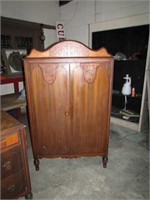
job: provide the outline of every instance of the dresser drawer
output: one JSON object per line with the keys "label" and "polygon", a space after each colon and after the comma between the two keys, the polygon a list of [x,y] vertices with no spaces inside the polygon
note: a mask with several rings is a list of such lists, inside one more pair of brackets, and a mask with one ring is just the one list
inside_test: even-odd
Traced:
{"label": "dresser drawer", "polygon": [[7,151],[2,152],[1,155],[1,179],[2,179],[19,171],[23,168],[23,161],[22,157],[21,146],[17,146]]}
{"label": "dresser drawer", "polygon": [[26,191],[26,186],[25,182],[26,184],[25,177],[23,171],[23,170],[10,176],[2,180],[1,191],[1,199],[9,199],[14,198],[18,196],[18,194],[20,194]]}
{"label": "dresser drawer", "polygon": [[1,149],[3,149],[7,147],[11,147],[11,146],[20,142],[20,137],[18,132],[12,134],[6,135],[3,137],[1,137],[0,144]]}
{"label": "dresser drawer", "polygon": [[0,199],[17,199],[21,197],[26,196],[26,198],[32,198],[31,187],[29,169],[28,167],[27,152],[26,144],[27,140],[26,136],[25,125],[24,125],[12,117],[7,113],[3,111],[0,112],[1,116],[0,137],[0,155],[1,159],[0,165],[1,169],[1,184]]}

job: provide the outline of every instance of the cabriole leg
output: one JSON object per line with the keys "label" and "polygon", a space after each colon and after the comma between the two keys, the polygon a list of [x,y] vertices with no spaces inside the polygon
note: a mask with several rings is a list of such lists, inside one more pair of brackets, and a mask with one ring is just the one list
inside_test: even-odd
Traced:
{"label": "cabriole leg", "polygon": [[102,160],[103,164],[103,168],[107,168],[108,158],[107,156],[103,156]]}
{"label": "cabriole leg", "polygon": [[33,197],[32,193],[29,193],[25,195],[25,199],[33,199]]}
{"label": "cabriole leg", "polygon": [[37,172],[38,170],[39,172],[39,160],[37,159],[34,160],[34,164]]}

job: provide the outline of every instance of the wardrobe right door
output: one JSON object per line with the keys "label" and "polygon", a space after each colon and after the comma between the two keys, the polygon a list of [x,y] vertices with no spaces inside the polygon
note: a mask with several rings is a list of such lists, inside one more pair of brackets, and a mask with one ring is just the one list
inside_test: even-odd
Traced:
{"label": "wardrobe right door", "polygon": [[73,145],[73,154],[79,156],[90,156],[101,155],[99,156],[107,155],[108,153],[109,130],[110,122],[111,95],[112,91],[112,73],[113,67],[111,59],[106,59],[100,58],[102,59],[94,59],[89,62],[83,62],[71,64],[72,86],[72,96],[73,112],[72,123]]}

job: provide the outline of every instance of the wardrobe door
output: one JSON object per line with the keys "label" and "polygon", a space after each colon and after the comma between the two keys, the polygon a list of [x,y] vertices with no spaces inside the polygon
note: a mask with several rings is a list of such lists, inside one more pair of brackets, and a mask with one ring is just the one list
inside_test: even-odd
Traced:
{"label": "wardrobe door", "polygon": [[69,106],[69,65],[64,63],[64,64],[55,63],[51,62],[48,63],[44,60],[41,61],[37,59],[35,63],[34,60],[30,60],[28,65],[28,62],[25,67],[26,79],[28,98],[28,103],[30,119],[31,127],[31,133],[33,144],[33,149],[36,157],[40,158],[41,157],[55,157],[68,154],[70,153],[69,148],[70,150],[70,133],[69,135],[70,129]]}
{"label": "wardrobe door", "polygon": [[72,91],[73,99],[72,97],[73,107],[72,129],[73,131],[73,150],[75,155],[107,155],[108,146],[110,111],[111,96],[110,95],[112,76],[112,66],[110,66],[110,62],[106,60],[101,59],[101,61],[97,61],[77,64],[72,64]]}

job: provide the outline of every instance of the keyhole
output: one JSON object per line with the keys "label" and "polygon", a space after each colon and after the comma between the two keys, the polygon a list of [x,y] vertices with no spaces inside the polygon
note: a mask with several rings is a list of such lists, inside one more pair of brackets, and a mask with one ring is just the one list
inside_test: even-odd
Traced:
{"label": "keyhole", "polygon": [[47,146],[43,145],[43,149],[46,149],[46,147]]}

